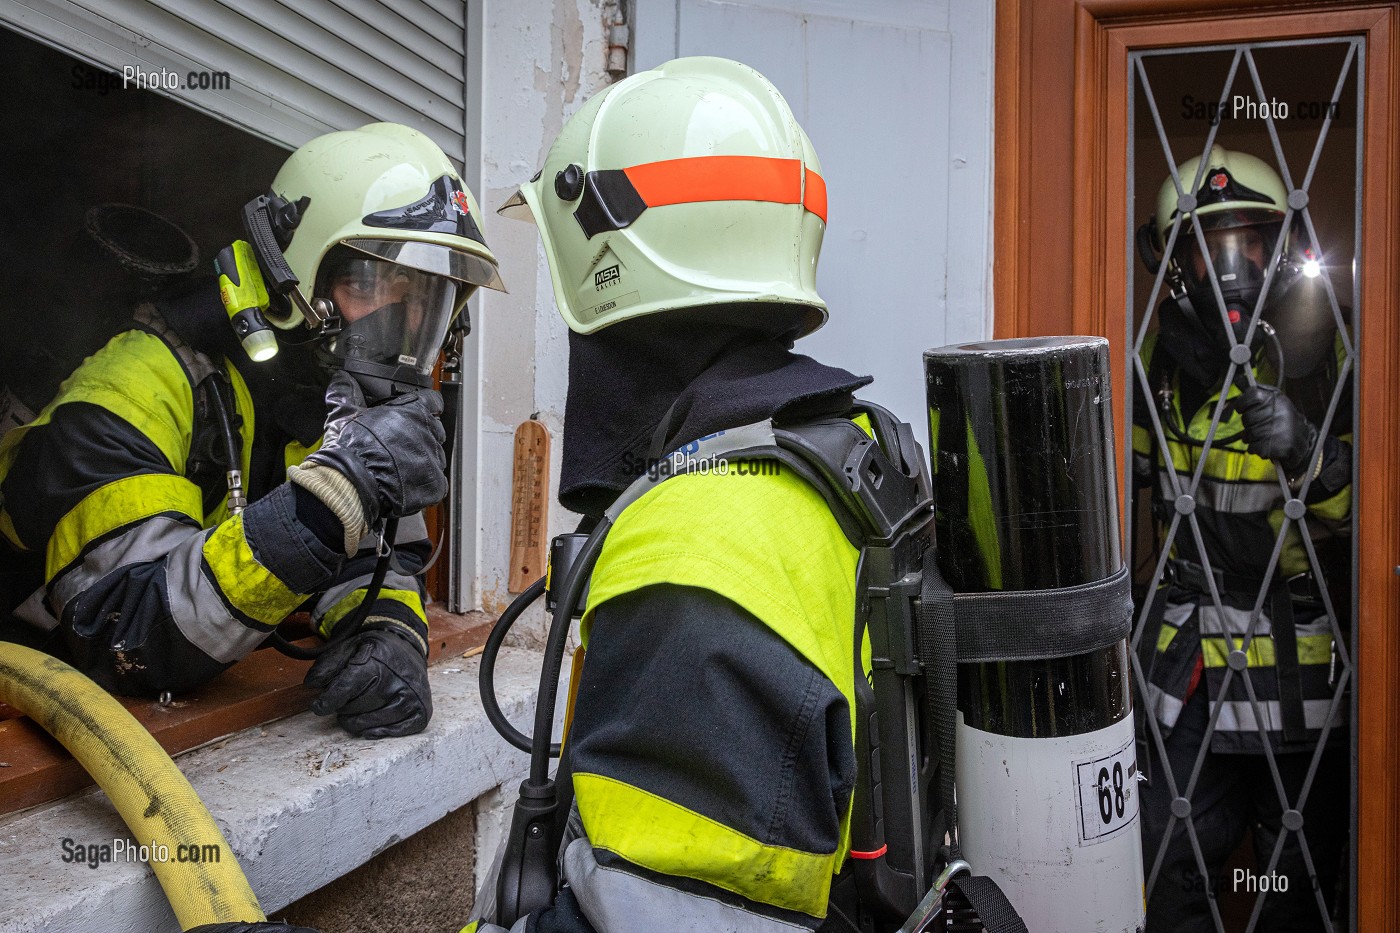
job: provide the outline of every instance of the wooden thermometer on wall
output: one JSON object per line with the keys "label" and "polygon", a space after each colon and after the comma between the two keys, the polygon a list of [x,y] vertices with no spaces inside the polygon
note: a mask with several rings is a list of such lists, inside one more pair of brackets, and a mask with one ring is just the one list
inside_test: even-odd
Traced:
{"label": "wooden thermometer on wall", "polygon": [[546,425],[532,417],[520,425],[515,432],[512,477],[512,501],[510,563],[508,590],[512,593],[520,593],[544,574],[548,549],[547,529],[548,523],[550,440]]}

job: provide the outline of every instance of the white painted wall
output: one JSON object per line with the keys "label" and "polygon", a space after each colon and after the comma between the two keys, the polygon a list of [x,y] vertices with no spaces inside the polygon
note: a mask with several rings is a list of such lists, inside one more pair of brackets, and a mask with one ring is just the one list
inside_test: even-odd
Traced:
{"label": "white painted wall", "polygon": [[801,342],[798,350],[877,379],[866,395],[917,426],[925,422],[921,351],[925,348],[989,337],[993,3],[955,0],[635,0],[635,67],[644,70],[678,55],[718,55],[746,62],[765,74],[785,96],[816,147],[828,186],[830,215],[818,276],[818,289],[830,306],[831,320],[823,330]]}
{"label": "white painted wall", "polygon": [[[476,300],[473,317],[480,368],[477,459],[475,565],[461,568],[463,580],[476,580],[475,594],[464,594],[465,604],[498,613],[507,603],[511,477],[514,429],[534,413],[548,426],[552,440],[550,536],[570,530],[578,519],[552,502],[557,489],[567,368],[567,330],[555,308],[547,264],[533,224],[498,217],[493,211],[537,170],[566,119],[610,80],[605,69],[604,0],[521,0],[517,2],[471,1],[480,18],[480,83],[479,172],[475,189],[483,208],[486,237],[498,259],[510,294],[484,293]],[[521,623],[522,634],[538,633],[544,621],[539,610]]]}
{"label": "white painted wall", "polygon": [[[815,143],[828,183],[831,220],[819,272],[819,286],[833,313],[827,328],[799,344],[799,351],[877,378],[869,395],[917,426],[924,424],[921,349],[990,336],[990,239],[993,4],[960,0],[635,0],[631,14],[633,70],[647,69],[679,54],[719,54],[753,64],[779,86]],[[554,306],[548,269],[533,226],[495,216],[494,209],[535,172],[564,121],[609,80],[605,69],[604,0],[468,0],[468,60],[480,64],[477,96],[469,95],[469,137],[478,141],[466,172],[484,208],[486,237],[499,258],[510,294],[483,293],[473,304],[480,369],[479,396],[465,415],[465,429],[480,424],[463,489],[475,489],[475,502],[462,511],[475,535],[475,549],[462,548],[463,605],[499,611],[507,602],[512,431],[535,411],[553,434],[550,535],[570,530],[576,519],[552,501],[557,485],[567,367],[567,333]],[[538,613],[522,627],[539,634],[543,619]]]}

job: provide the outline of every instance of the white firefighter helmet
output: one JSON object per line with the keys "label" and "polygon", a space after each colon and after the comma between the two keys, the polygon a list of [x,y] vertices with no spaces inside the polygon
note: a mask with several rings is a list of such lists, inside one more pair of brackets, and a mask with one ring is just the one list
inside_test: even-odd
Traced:
{"label": "white firefighter helmet", "polygon": [[[1197,189],[1193,191],[1201,161],[1200,157],[1192,158],[1178,165],[1177,174],[1184,193],[1191,195],[1195,203],[1194,216],[1205,230],[1281,221],[1287,208],[1288,193],[1277,173],[1268,163],[1252,155],[1214,145],[1206,160],[1207,165]],[[1165,243],[1178,210],[1178,193],[1173,178],[1169,174],[1159,189],[1155,222],[1161,242]],[[1178,234],[1179,242],[1189,231],[1184,227]]]}
{"label": "white firefighter helmet", "polygon": [[478,203],[442,150],[424,134],[403,125],[376,122],[353,130],[330,133],[313,139],[294,151],[274,178],[270,194],[255,199],[244,209],[249,234],[271,288],[286,300],[274,301],[268,318],[284,329],[322,315],[312,307],[323,260],[336,246],[432,275],[444,276],[459,283],[452,303],[454,315],[478,286],[504,291],[495,259],[480,230]]}
{"label": "white firefighter helmet", "polygon": [[[1149,271],[1156,273],[1156,256],[1161,254],[1180,215],[1182,219],[1170,255],[1163,256],[1174,304],[1163,312],[1163,328],[1171,333],[1182,332],[1173,339],[1195,341],[1203,358],[1224,359],[1223,354],[1248,334],[1252,314],[1260,298],[1279,236],[1286,236],[1282,223],[1287,213],[1288,192],[1274,169],[1257,157],[1214,145],[1204,160],[1197,156],[1177,166],[1181,192],[1170,174],[1159,189],[1156,215],[1139,231],[1139,240]],[[1285,240],[1285,262],[1290,258]]]}
{"label": "white firefighter helmet", "polygon": [[500,209],[505,216],[533,216],[539,227],[559,308],[570,329],[586,334],[623,320],[670,310],[722,305],[750,305],[756,314],[799,308],[801,335],[815,331],[826,320],[826,306],[815,287],[816,267],[826,223],[826,188],[812,144],[776,88],[753,68],[718,57],[681,58],[632,76],[597,94],[568,121],[550,150],[540,172]]}

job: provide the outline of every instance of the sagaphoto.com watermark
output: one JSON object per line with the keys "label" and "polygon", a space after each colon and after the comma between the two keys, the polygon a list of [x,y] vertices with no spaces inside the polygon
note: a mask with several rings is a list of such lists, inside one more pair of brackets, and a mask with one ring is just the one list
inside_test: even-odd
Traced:
{"label": "sagaphoto.com watermark", "polygon": [[1336,100],[1307,100],[1287,101],[1271,97],[1266,100],[1257,100],[1247,95],[1232,95],[1224,100],[1202,100],[1188,94],[1182,97],[1180,115],[1185,120],[1207,120],[1215,125],[1224,120],[1304,119],[1309,120],[1338,117],[1341,111],[1340,101]]}
{"label": "sagaphoto.com watermark", "polygon": [[94,843],[83,843],[71,837],[64,837],[60,842],[60,861],[70,864],[84,864],[93,869],[116,862],[127,863],[159,864],[172,862],[190,864],[216,864],[222,862],[224,845],[217,843],[180,843],[170,846],[153,840],[145,844],[122,838]]}
{"label": "sagaphoto.com watermark", "polygon": [[182,71],[163,67],[157,69],[131,65],[124,66],[118,71],[107,71],[82,64],[75,64],[71,70],[71,86],[75,89],[93,91],[102,96],[114,90],[189,91],[228,90],[231,86],[230,72],[201,70]]}
{"label": "sagaphoto.com watermark", "polygon": [[684,449],[663,457],[653,458],[636,456],[629,452],[622,455],[622,468],[626,474],[634,477],[647,476],[654,481],[674,475],[689,474],[748,477],[781,475],[782,467],[779,461],[767,458],[730,460],[722,455],[697,458]]}

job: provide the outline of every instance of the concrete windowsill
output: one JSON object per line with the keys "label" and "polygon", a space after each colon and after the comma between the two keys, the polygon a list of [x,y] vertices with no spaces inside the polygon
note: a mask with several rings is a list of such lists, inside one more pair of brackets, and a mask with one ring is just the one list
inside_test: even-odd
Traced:
{"label": "concrete windowsill", "polygon": [[[479,658],[444,660],[430,667],[435,713],[428,730],[414,737],[375,741],[353,739],[328,720],[306,713],[246,730],[178,757],[177,762],[222,829],[266,912],[272,913],[324,885],[456,809],[524,775],[529,758],[496,735],[483,712],[478,691]],[[0,820],[0,873],[6,892],[0,903],[0,933],[168,933],[180,929],[150,868],[135,862],[103,863],[96,867],[63,861],[65,837],[85,845],[131,837],[103,792],[94,790]],[[502,710],[522,731],[529,732],[537,691],[540,652],[506,647],[496,663],[496,688]],[[453,883],[472,884],[471,878],[456,876]],[[563,683],[557,717],[562,719]]]}

